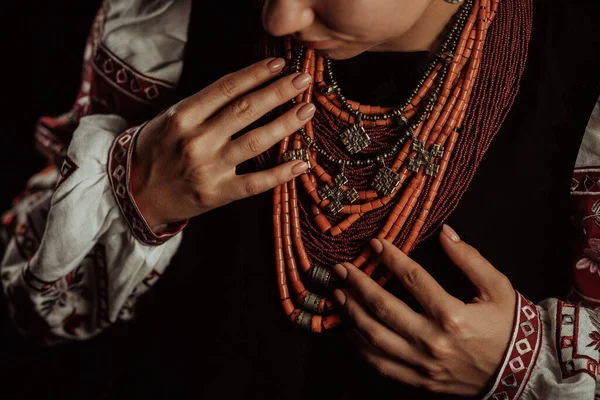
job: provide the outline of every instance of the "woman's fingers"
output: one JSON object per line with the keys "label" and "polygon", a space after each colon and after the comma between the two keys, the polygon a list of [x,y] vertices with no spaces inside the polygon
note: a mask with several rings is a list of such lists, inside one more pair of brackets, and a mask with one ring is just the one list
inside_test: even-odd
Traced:
{"label": "woman's fingers", "polygon": [[348,336],[355,345],[358,351],[364,359],[376,369],[382,376],[414,386],[420,387],[428,385],[429,380],[421,374],[414,368],[401,362],[398,362],[389,358],[382,352],[371,346],[368,340],[363,337],[359,331],[348,331]]}
{"label": "woman's fingers", "polygon": [[[421,336],[426,333],[429,325],[428,320],[422,315],[415,312],[403,302],[383,288],[362,271],[350,263],[346,262],[340,264],[336,264],[333,269],[338,278],[343,281],[351,291],[354,296],[382,321],[406,338],[418,341]],[[346,312],[345,308],[349,304],[341,304],[342,311]]]}
{"label": "woman's fingers", "polygon": [[366,340],[370,346],[390,356],[413,365],[421,366],[426,361],[423,353],[413,344],[409,343],[406,339],[379,322],[372,317],[362,305],[354,297],[351,292],[341,289],[342,293],[338,292],[336,294],[338,303],[340,295],[344,297],[343,311],[349,319],[351,324],[355,326],[355,328]]}
{"label": "woman's fingers", "polygon": [[[392,272],[420,303],[428,314],[437,318],[454,310],[458,307],[464,305],[461,301],[448,294],[439,284],[426,270],[391,243],[382,239],[381,240],[373,239],[370,243],[376,251],[378,251],[382,261],[387,268]],[[380,248],[377,242],[381,244]]]}
{"label": "woman's fingers", "polygon": [[276,59],[273,58],[264,60],[258,62],[240,70],[224,76],[210,85],[179,103],[177,112],[180,116],[181,122],[189,129],[193,129],[214,115],[226,106],[249,92],[257,89],[277,76],[285,65],[285,61],[281,58]]}
{"label": "woman's fingers", "polygon": [[513,288],[506,276],[499,271],[482,256],[477,250],[460,239],[454,230],[445,224],[440,235],[440,240],[442,247],[453,263],[463,271],[467,277],[478,289],[481,297],[485,300],[497,300],[512,299]]}
{"label": "woman's fingers", "polygon": [[267,170],[237,176],[230,181],[228,193],[232,196],[231,201],[233,201],[259,194],[271,189],[279,185],[287,182],[304,172],[309,166],[305,163],[297,160],[288,162]]}
{"label": "woman's fingers", "polygon": [[307,103],[301,103],[275,120],[264,126],[253,130],[247,133],[235,140],[227,144],[223,151],[223,161],[230,166],[235,166],[264,152],[289,135],[301,128],[313,116],[316,109],[314,105]]}
{"label": "woman's fingers", "polygon": [[306,90],[310,83],[312,78],[309,74],[303,74],[297,73],[277,80],[266,87],[251,93],[247,94],[231,103],[215,116],[204,124],[205,129],[209,132],[214,132],[220,137],[227,138],[237,133],[256,121],[267,113],[275,108],[284,104],[294,98],[299,94]]}

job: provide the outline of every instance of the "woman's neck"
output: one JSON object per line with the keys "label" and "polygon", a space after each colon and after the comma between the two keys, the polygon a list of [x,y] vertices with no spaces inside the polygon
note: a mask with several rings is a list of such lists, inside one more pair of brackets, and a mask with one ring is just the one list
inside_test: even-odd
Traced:
{"label": "woman's neck", "polygon": [[460,5],[456,4],[451,4],[441,1],[431,2],[431,4],[421,18],[405,33],[401,36],[377,45],[369,50],[375,52],[404,52],[427,51],[433,53],[442,42],[445,30],[454,15],[459,9]]}

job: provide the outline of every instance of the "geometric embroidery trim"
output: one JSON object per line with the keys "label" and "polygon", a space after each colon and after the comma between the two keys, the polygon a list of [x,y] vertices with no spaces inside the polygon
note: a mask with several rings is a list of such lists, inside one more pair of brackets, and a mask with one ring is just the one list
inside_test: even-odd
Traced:
{"label": "geometric embroidery trim", "polygon": [[150,227],[137,206],[130,191],[130,168],[135,141],[138,134],[144,125],[138,127],[134,127],[127,130],[115,138],[108,155],[108,175],[114,197],[124,218],[129,226],[134,237],[144,244],[154,246],[161,245],[180,232],[187,225],[188,220],[175,223],[169,224],[164,232],[160,234],[156,234]]}
{"label": "geometric embroidery trim", "polygon": [[517,299],[515,307],[515,318],[511,340],[492,388],[483,399],[507,400],[518,399],[526,385],[537,360],[542,342],[542,323],[536,306],[525,298],[515,290]]}
{"label": "geometric embroidery trim", "polygon": [[576,169],[573,174],[571,185],[571,194],[579,195],[588,194],[596,194],[600,193],[600,167],[590,167],[583,169]]}
{"label": "geometric embroidery trim", "polygon": [[582,373],[589,374],[595,381],[598,370],[598,362],[597,357],[592,357],[588,354],[585,354],[585,343],[579,343],[580,339],[586,340],[588,337],[587,333],[580,332],[580,323],[581,313],[584,312],[579,306],[567,303],[562,301],[558,301],[557,308],[557,322],[559,324],[556,334],[557,346],[560,366],[563,379]]}
{"label": "geometric embroidery trim", "polygon": [[156,79],[143,75],[121,60],[103,44],[99,43],[96,49],[92,66],[96,72],[105,78],[113,87],[129,97],[148,105],[158,108],[163,108],[173,101],[174,89],[173,85],[167,82]]}
{"label": "geometric embroidery trim", "polygon": [[56,185],[56,189],[75,172],[79,168],[77,164],[67,155],[66,155],[64,159],[60,168],[60,177]]}

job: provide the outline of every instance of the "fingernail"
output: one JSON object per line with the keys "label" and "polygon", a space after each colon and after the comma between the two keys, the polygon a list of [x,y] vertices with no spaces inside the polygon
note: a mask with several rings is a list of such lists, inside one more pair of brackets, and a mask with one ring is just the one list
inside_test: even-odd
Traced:
{"label": "fingernail", "polygon": [[445,224],[444,223],[442,231],[450,240],[454,242],[458,242],[460,241],[460,237],[458,235],[449,225]]}
{"label": "fingernail", "polygon": [[308,165],[306,162],[301,162],[293,166],[292,171],[293,174],[297,175],[302,173],[307,169]]}
{"label": "fingernail", "polygon": [[307,103],[298,109],[297,114],[298,117],[303,120],[310,118],[314,113],[316,109],[316,108],[313,104],[309,103]]}
{"label": "fingernail", "polygon": [[333,268],[334,273],[342,280],[345,280],[347,276],[348,272],[346,268],[341,264],[335,264]]}
{"label": "fingernail", "polygon": [[310,75],[308,74],[304,73],[294,78],[292,82],[295,88],[300,89],[302,89],[309,85],[312,79]]}
{"label": "fingernail", "polygon": [[342,306],[344,305],[346,301],[346,297],[345,293],[341,290],[339,289],[337,289],[333,291],[333,297],[338,306]]}
{"label": "fingernail", "polygon": [[285,60],[282,58],[276,58],[268,63],[267,65],[271,72],[275,73],[276,72],[280,71],[285,65]]}
{"label": "fingernail", "polygon": [[380,254],[383,250],[383,245],[381,241],[375,238],[373,238],[370,242],[373,249],[377,254]]}

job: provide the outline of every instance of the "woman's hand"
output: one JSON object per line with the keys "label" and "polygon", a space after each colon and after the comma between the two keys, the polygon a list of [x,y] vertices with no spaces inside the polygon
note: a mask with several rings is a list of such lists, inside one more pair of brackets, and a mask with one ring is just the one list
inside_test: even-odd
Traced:
{"label": "woman's hand", "polygon": [[334,293],[335,300],[342,308],[342,315],[354,326],[348,333],[363,357],[383,375],[395,380],[432,391],[470,396],[480,394],[499,367],[510,339],[515,309],[516,294],[509,280],[489,263],[473,248],[460,240],[458,236],[452,229],[445,225],[440,236],[441,245],[450,258],[466,275],[477,288],[479,295],[470,303],[466,304],[448,294],[424,269],[389,242],[373,239],[371,245],[380,256],[384,264],[393,272],[422,305],[426,315],[416,313],[403,302],[382,288],[360,270],[350,263],[339,264],[334,267],[336,273],[347,285],[347,289],[337,289]]}
{"label": "woman's hand", "polygon": [[264,60],[239,71],[225,76],[196,94],[183,100],[149,122],[143,129],[138,138],[132,169],[132,192],[138,206],[151,226],[187,219],[242,198],[258,194],[290,180],[307,169],[307,165],[300,161],[290,161],[269,170],[243,175],[236,175],[235,169],[237,165],[260,154],[303,126],[314,114],[314,105],[300,104],[270,123],[252,130],[232,141],[230,137],[239,132],[273,109],[287,102],[307,89],[311,79],[310,75],[298,73],[283,77],[266,86],[282,69],[285,63],[282,58]]}

